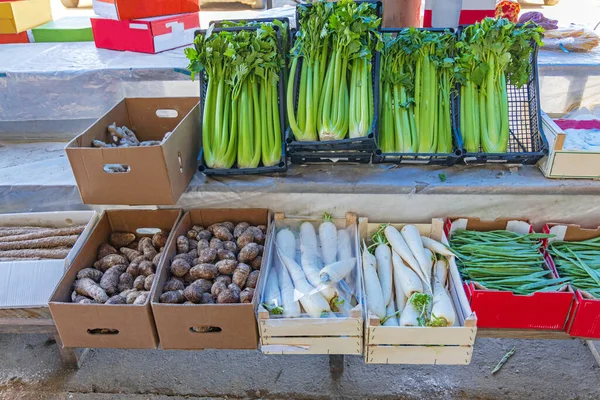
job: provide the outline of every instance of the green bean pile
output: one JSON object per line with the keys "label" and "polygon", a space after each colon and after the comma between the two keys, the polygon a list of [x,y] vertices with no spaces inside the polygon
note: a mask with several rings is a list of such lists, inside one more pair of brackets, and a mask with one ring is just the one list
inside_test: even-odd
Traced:
{"label": "green bean pile", "polygon": [[572,286],[578,289],[586,291],[595,297],[600,299],[600,237],[578,242],[553,242],[549,244],[548,249],[554,260],[560,276],[570,279]]}
{"label": "green bean pile", "polygon": [[450,247],[457,256],[457,265],[465,281],[472,281],[494,290],[509,291],[519,295],[526,295],[536,292],[557,291],[569,280],[563,278],[559,279],[551,278],[551,274],[545,267],[543,255],[539,250],[543,243],[539,240],[554,236],[543,234],[520,234],[503,230],[484,232],[465,230],[458,230],[452,234],[450,241]]}

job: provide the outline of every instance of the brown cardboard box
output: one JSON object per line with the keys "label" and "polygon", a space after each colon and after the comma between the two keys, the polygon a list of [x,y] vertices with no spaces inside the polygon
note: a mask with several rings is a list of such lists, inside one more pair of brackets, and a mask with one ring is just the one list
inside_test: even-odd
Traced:
{"label": "brown cardboard box", "polygon": [[[198,98],[126,98],[120,102],[84,132],[75,138],[65,148],[84,204],[155,205],[174,205],[196,172],[200,143],[198,124],[200,120]],[[173,132],[160,146],[107,148],[91,148],[93,139],[107,140],[107,126],[113,123],[119,126],[125,125],[135,131],[140,140],[162,140],[167,132]],[[105,167],[110,164],[119,164],[129,166],[128,172],[119,173],[107,172]]]}
{"label": "brown cardboard box", "polygon": [[[183,235],[196,224],[206,227],[214,223],[229,221],[234,223],[247,222],[253,225],[269,225],[271,218],[268,209],[198,209],[187,212],[182,218],[168,246],[167,253],[157,273],[159,279],[155,280],[152,295],[152,307],[162,349],[258,349],[258,333],[255,312],[261,295],[259,289],[262,285],[264,274],[260,274],[252,304],[225,304],[203,305],[197,304],[191,305],[158,303],[165,282],[170,276],[169,268],[170,262],[176,254],[176,237]],[[197,332],[199,327],[218,327],[220,331],[207,333]]]}
{"label": "brown cardboard box", "polygon": [[[65,347],[102,348],[157,348],[158,338],[151,311],[150,298],[142,305],[75,304],[70,302],[73,284],[79,271],[95,263],[99,245],[107,240],[110,233],[119,231],[134,232],[144,228],[157,228],[173,232],[181,215],[181,209],[143,210],[127,209],[129,210],[111,210],[105,211],[86,242],[55,290],[49,303],[51,313]],[[98,329],[108,329],[118,331],[110,334],[97,333]]]}

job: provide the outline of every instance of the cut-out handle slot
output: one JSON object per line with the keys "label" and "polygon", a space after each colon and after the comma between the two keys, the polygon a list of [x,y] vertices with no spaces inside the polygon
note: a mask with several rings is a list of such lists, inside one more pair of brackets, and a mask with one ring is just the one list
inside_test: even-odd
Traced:
{"label": "cut-out handle slot", "polygon": [[156,111],[156,113],[157,117],[162,118],[176,118],[178,117],[178,113],[176,110],[170,109],[160,109]]}
{"label": "cut-out handle slot", "polygon": [[88,328],[87,333],[93,335],[116,335],[120,332],[116,329],[102,328],[95,328],[93,329],[89,329]]}
{"label": "cut-out handle slot", "polygon": [[137,230],[136,228],[136,233],[140,235],[153,235],[162,231],[160,228],[138,228]]}
{"label": "cut-out handle slot", "polygon": [[129,173],[131,169],[129,165],[121,164],[104,164],[103,169],[106,173],[113,174]]}
{"label": "cut-out handle slot", "polygon": [[217,333],[222,331],[223,330],[219,327],[213,326],[194,326],[189,328],[190,332],[195,333]]}
{"label": "cut-out handle slot", "polygon": [[178,157],[180,173],[183,173],[183,166],[181,153],[182,152],[178,151]]}

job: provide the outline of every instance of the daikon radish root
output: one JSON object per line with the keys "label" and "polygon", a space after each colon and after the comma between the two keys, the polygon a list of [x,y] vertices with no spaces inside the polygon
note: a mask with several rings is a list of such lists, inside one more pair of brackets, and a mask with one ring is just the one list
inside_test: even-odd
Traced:
{"label": "daikon radish root", "polygon": [[430,312],[432,301],[432,296],[428,294],[424,293],[414,293],[408,300],[404,312],[406,312],[410,305],[417,311],[418,315],[417,319],[419,326],[426,326],[430,319]]}
{"label": "daikon radish root", "polygon": [[321,269],[319,274],[321,283],[325,284],[329,284],[336,283],[340,281],[346,277],[354,268],[356,264],[356,258],[351,258],[344,260],[340,261],[327,265]]}
{"label": "daikon radish root", "polygon": [[3,243],[0,242],[0,250],[17,250],[30,249],[43,248],[68,247],[73,246],[78,239],[79,235],[69,235],[71,236],[66,236],[48,237],[36,239]]}
{"label": "daikon radish root", "polygon": [[406,306],[400,316],[399,323],[400,326],[420,326],[419,322],[419,318],[420,314],[415,307],[411,302],[407,302]]}
{"label": "daikon radish root", "polygon": [[423,272],[423,278],[427,286],[431,287],[431,260],[426,256],[419,231],[414,225],[405,225],[401,230],[401,234],[413,255],[417,261]]}
{"label": "daikon radish root", "polygon": [[395,308],[395,304],[392,300],[387,306],[386,311],[386,316],[382,321],[381,319],[381,324],[384,326],[399,326],[398,314]]}
{"label": "daikon radish root", "polygon": [[456,314],[450,297],[446,290],[436,278],[434,285],[433,306],[432,306],[430,326],[441,326],[441,327],[454,325],[456,318]]}
{"label": "daikon radish root", "polygon": [[278,280],[278,277],[274,268],[271,268],[267,276],[267,280],[265,286],[264,302],[263,304],[268,311],[274,314],[278,315],[283,313],[281,297],[280,288]]}
{"label": "daikon radish root", "polygon": [[277,248],[287,256],[293,259],[296,257],[296,239],[294,233],[290,229],[286,228],[285,229],[281,229],[277,232],[276,239],[276,244]]}
{"label": "daikon radish root", "polygon": [[402,285],[399,278],[396,278],[396,274],[394,273],[393,283],[394,285],[394,293],[393,297],[395,297],[396,298],[392,301],[395,301],[396,305],[396,309],[399,313],[403,311],[406,304],[407,298],[402,287]]}
{"label": "daikon radish root", "polygon": [[385,225],[381,227],[384,229],[384,233],[393,251],[399,255],[406,263],[419,277],[425,285],[430,285],[420,266],[400,232],[397,229],[390,225]]}
{"label": "daikon radish root", "polygon": [[[279,281],[282,300],[283,312],[284,317],[299,317],[301,313],[300,304],[294,295],[294,286],[287,270],[284,266],[277,252],[275,255],[275,266],[277,270]],[[295,237],[292,231],[288,229],[282,229],[277,232],[276,239],[276,243],[277,247],[282,253],[291,258],[294,258],[296,253]]]}
{"label": "daikon radish root", "polygon": [[373,236],[373,241],[376,245],[375,252],[375,257],[377,261],[377,271],[383,294],[386,306],[390,303],[392,299],[393,277],[392,252],[385,240],[385,236],[379,232]]}
{"label": "daikon radish root", "polygon": [[[340,229],[337,233],[337,257],[338,261],[342,261],[353,257],[353,253],[350,234],[346,229]],[[355,287],[355,274],[351,271],[344,279],[348,286],[352,288]]]}
{"label": "daikon radish root", "polygon": [[335,263],[337,260],[337,229],[335,225],[332,221],[332,217],[329,213],[325,213],[323,218],[323,222],[319,225],[319,240],[321,244],[321,251],[323,259],[323,263],[327,265]]}
{"label": "daikon radish root", "polygon": [[365,291],[368,309],[381,319],[385,318],[386,314],[386,305],[384,301],[383,293],[379,279],[376,270],[376,258],[368,250],[363,241],[363,270],[365,285]]}
{"label": "daikon radish root", "polygon": [[434,253],[440,254],[446,257],[453,257],[454,253],[449,249],[441,243],[435,240],[425,236],[421,236],[422,243],[424,247],[428,249]]}
{"label": "daikon radish root", "polygon": [[400,256],[394,252],[392,256],[394,280],[399,282],[402,288],[402,291],[405,296],[410,298],[414,293],[423,293],[423,283],[415,272],[407,266],[404,263]]}
{"label": "daikon radish root", "polygon": [[448,271],[448,262],[444,257],[436,262],[434,269],[434,278],[438,280],[442,285],[443,287],[447,287]]}

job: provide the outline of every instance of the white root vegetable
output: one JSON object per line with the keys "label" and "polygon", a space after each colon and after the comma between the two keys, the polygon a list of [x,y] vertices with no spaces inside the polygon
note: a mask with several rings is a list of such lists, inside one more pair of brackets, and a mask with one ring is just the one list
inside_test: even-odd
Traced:
{"label": "white root vegetable", "polygon": [[454,325],[456,318],[455,311],[448,293],[438,280],[436,278],[434,286],[433,303],[431,314],[431,324],[434,326],[450,326]]}
{"label": "white root vegetable", "polygon": [[424,247],[428,249],[434,253],[440,254],[447,257],[453,257],[454,253],[441,243],[435,240],[425,236],[421,236],[422,243]]}
{"label": "white root vegetable", "polygon": [[275,314],[281,314],[281,310],[280,308],[282,304],[281,297],[280,288],[277,274],[274,268],[271,268],[267,277],[267,280],[265,285],[264,304],[267,309]]}
{"label": "white root vegetable", "polygon": [[431,287],[431,261],[425,253],[420,234],[417,228],[413,225],[408,224],[401,229],[401,234],[417,262],[423,272],[421,279],[423,279],[427,287]]}
{"label": "white root vegetable", "polygon": [[392,256],[393,264],[394,280],[399,282],[402,287],[402,292],[407,298],[411,297],[413,293],[423,293],[423,285],[421,280],[415,272],[407,266],[404,263],[400,256],[394,252]]}
{"label": "white root vegetable", "polygon": [[[429,277],[429,281],[428,282],[432,285],[433,283],[432,279],[431,279],[433,275],[433,268],[435,264],[436,260],[436,258],[434,254],[428,249],[424,248],[423,253],[424,251],[425,261],[430,263],[425,266],[425,274]],[[430,288],[426,286],[424,288],[426,293],[432,295],[432,290],[428,289]]]}
{"label": "white root vegetable", "polygon": [[[300,303],[295,299],[294,292],[295,289],[289,273],[283,264],[278,254],[277,253],[275,258],[280,287],[282,300],[283,312],[284,317],[299,317],[301,313]],[[282,253],[291,258],[295,258],[296,250],[295,234],[289,229],[281,229],[276,236],[276,241],[277,247]]]}
{"label": "white root vegetable", "polygon": [[394,252],[398,254],[406,263],[419,277],[426,285],[429,282],[425,276],[418,262],[414,256],[402,235],[395,227],[388,225],[384,230],[385,235]]}
{"label": "white root vegetable", "polygon": [[375,257],[377,261],[377,271],[383,294],[385,304],[387,305],[391,302],[392,298],[393,276],[392,256],[392,252],[387,244],[379,244],[375,250]]}
{"label": "white root vegetable", "polygon": [[402,312],[406,304],[407,298],[402,287],[402,285],[399,278],[396,278],[396,274],[394,272],[394,277],[393,281],[394,285],[394,293],[396,306],[396,310]]}
{"label": "white root vegetable", "polygon": [[293,259],[296,257],[296,239],[294,233],[290,229],[286,228],[278,231],[276,237],[276,247],[287,256]]}
{"label": "white root vegetable", "polygon": [[356,264],[356,258],[352,258],[341,261],[335,262],[331,264],[327,265],[321,269],[319,274],[320,278],[320,282],[324,284],[329,284],[336,283],[340,281],[346,277],[354,268]]}
{"label": "white root vegetable", "polygon": [[[342,261],[353,257],[353,253],[350,234],[346,229],[340,229],[337,233],[337,257],[338,261]],[[352,271],[344,279],[348,286],[354,289],[356,276]]]}
{"label": "white root vegetable", "polygon": [[441,283],[443,287],[447,287],[448,271],[448,262],[444,257],[436,262],[434,269],[434,277]]}
{"label": "white root vegetable", "polygon": [[376,258],[368,250],[365,244],[363,242],[363,270],[365,285],[365,292],[367,300],[368,309],[381,319],[385,318],[386,314],[386,305],[384,301],[382,290],[376,270]]}
{"label": "white root vegetable", "polygon": [[319,318],[323,316],[335,316],[331,313],[331,309],[328,302],[323,295],[312,286],[310,284],[307,280],[302,268],[294,260],[280,252],[278,253],[293,282],[296,290],[300,295],[298,299],[308,315],[314,318]]}
{"label": "white root vegetable", "polygon": [[337,260],[337,229],[334,223],[332,222],[332,218],[330,214],[325,213],[323,220],[319,227],[319,238],[321,245],[321,250],[324,264],[327,265],[335,263]]}
{"label": "white root vegetable", "polygon": [[419,326],[418,318],[420,315],[418,311],[415,308],[411,302],[407,302],[406,306],[400,316],[399,325],[402,326]]}
{"label": "white root vegetable", "polygon": [[383,326],[399,326],[399,320],[397,315],[395,315],[396,313],[396,309],[393,301],[392,301],[387,305],[386,312],[386,319],[384,323],[383,322]]}

